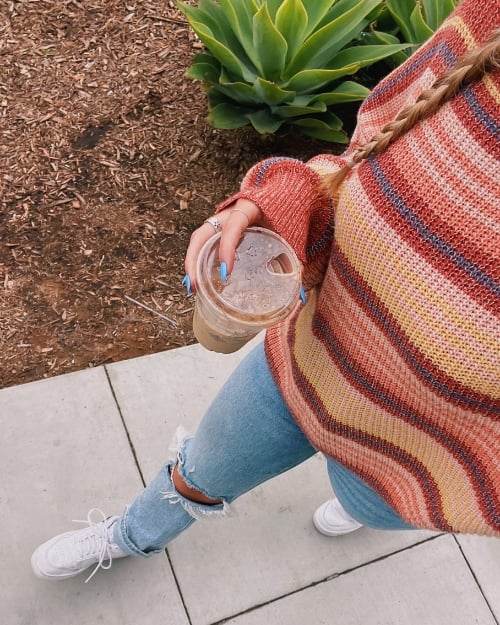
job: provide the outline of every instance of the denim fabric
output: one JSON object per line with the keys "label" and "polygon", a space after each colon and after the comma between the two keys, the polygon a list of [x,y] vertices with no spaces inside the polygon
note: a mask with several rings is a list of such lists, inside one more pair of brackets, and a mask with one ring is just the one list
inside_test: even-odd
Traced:
{"label": "denim fabric", "polygon": [[342,465],[327,457],[327,467],[331,485],[336,495],[346,512],[360,523],[373,529],[388,530],[397,530],[416,529],[401,518],[382,498],[361,479]]}
{"label": "denim fabric", "polygon": [[[259,344],[239,365],[219,393],[204,416],[195,435],[191,438],[181,432],[176,456],[166,462],[157,476],[126,509],[115,529],[115,540],[124,552],[131,555],[146,556],[161,550],[197,519],[208,515],[223,516],[228,514],[231,502],[245,492],[301,463],[316,453],[292,417],[272,377],[265,356],[263,344]],[[383,508],[382,520],[376,526],[383,527],[387,512],[385,503],[355,476],[344,469],[344,473],[334,470],[335,482],[347,482],[354,488],[356,505],[348,508],[354,518],[359,518],[357,506],[366,507],[360,500],[361,492],[371,503],[369,509]],[[186,483],[212,499],[223,499],[223,504],[203,505],[186,499],[176,491],[171,479],[171,471],[178,461],[180,475]],[[350,488],[340,489],[341,502],[349,500]]]}

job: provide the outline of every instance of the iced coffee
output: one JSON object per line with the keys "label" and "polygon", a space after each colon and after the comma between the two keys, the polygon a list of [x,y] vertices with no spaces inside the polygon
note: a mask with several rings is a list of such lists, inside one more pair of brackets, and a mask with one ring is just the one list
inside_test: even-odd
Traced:
{"label": "iced coffee", "polygon": [[236,351],[262,330],[281,321],[294,310],[299,299],[301,282],[301,266],[293,250],[283,239],[273,232],[263,228],[253,227],[246,230],[237,247],[233,271],[225,282],[221,282],[219,268],[219,250],[220,234],[214,235],[201,250],[197,265],[197,290],[193,324],[193,331],[198,341],[209,350],[224,353],[230,353]]}

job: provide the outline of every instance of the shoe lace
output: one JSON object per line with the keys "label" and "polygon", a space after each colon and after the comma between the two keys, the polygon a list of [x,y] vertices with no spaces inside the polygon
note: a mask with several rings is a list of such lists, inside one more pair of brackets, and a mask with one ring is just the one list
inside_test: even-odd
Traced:
{"label": "shoe lace", "polygon": [[[112,559],[111,542],[109,536],[106,516],[99,508],[93,508],[88,513],[86,520],[73,520],[73,522],[87,524],[89,530],[78,539],[75,544],[79,551],[82,559],[94,557],[98,558],[97,563],[92,572],[85,581],[85,583],[89,582],[99,569],[107,570],[111,568],[112,564]],[[92,517],[97,514],[101,518],[97,521],[93,521]]]}

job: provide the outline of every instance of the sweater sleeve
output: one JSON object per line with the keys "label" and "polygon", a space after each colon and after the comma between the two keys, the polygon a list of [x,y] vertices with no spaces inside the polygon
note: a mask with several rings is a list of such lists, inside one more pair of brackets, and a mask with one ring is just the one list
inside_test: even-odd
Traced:
{"label": "sweater sleeve", "polygon": [[304,285],[308,288],[320,282],[328,259],[333,238],[333,218],[334,209],[332,200],[322,188],[321,180],[323,175],[337,170],[345,164],[345,160],[338,156],[327,154],[316,156],[305,163],[297,159],[282,157],[269,158],[253,166],[244,177],[239,192],[227,199],[217,207],[217,211],[223,210],[240,198],[248,199],[258,206],[272,229],[290,243],[304,267],[303,276]]}

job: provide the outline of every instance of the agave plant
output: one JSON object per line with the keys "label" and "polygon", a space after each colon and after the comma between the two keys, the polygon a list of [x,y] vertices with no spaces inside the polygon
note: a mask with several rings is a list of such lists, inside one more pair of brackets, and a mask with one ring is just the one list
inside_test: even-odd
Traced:
{"label": "agave plant", "polygon": [[190,25],[204,45],[204,52],[196,54],[186,75],[202,82],[208,93],[209,121],[214,127],[230,129],[251,125],[261,134],[284,133],[294,126],[307,135],[325,140],[342,143],[347,141],[342,121],[331,109],[337,105],[363,100],[370,92],[367,87],[351,79],[358,71],[407,48],[408,44],[382,42],[360,46],[359,37],[380,12],[382,4],[380,0],[199,0],[197,6],[178,1],[178,7],[186,16]]}
{"label": "agave plant", "polygon": [[370,25],[369,30],[362,32],[359,42],[360,45],[366,45],[406,43],[410,44],[405,50],[396,53],[371,66],[369,72],[362,70],[356,79],[363,84],[371,88],[382,78],[401,63],[431,36],[434,32],[455,8],[461,0],[384,0],[376,18]]}
{"label": "agave plant", "polygon": [[370,33],[364,32],[364,43],[375,44],[393,44],[401,42],[412,44],[408,49],[391,57],[392,66],[399,64],[407,58],[414,50],[428,39],[455,8],[460,0],[385,0],[376,20],[370,26]]}
{"label": "agave plant", "polygon": [[460,0],[384,0],[388,11],[399,28],[400,34],[399,39],[414,44],[419,45],[426,41],[441,24],[444,20],[455,8]]}

